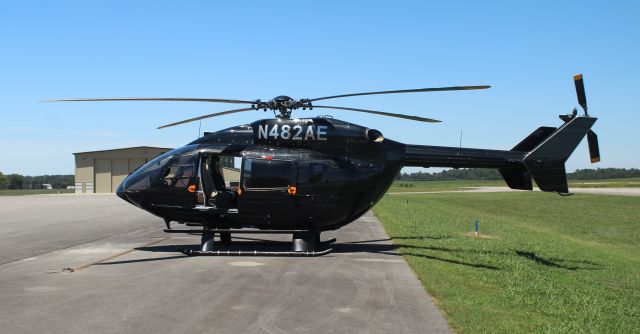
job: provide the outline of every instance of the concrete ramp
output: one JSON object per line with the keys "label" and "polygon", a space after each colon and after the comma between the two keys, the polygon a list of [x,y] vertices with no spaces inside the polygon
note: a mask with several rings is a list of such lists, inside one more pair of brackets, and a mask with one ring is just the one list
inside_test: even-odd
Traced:
{"label": "concrete ramp", "polygon": [[[187,257],[175,252],[177,246],[198,246],[199,236],[166,235],[160,231],[164,224],[157,218],[143,214],[112,196],[26,196],[8,199],[0,197],[0,211],[25,207],[31,208],[21,213],[21,221],[0,222],[0,244],[20,245],[22,237],[29,237],[30,251],[0,266],[0,327],[4,333],[328,333],[450,333],[447,324],[407,264],[398,254],[376,218],[369,213],[356,222],[323,238],[337,237],[333,254],[314,258],[234,257]],[[56,227],[56,243],[45,234],[33,239],[33,228],[46,229],[38,212],[45,208],[58,210],[47,215],[48,223]],[[233,240],[255,250],[263,246],[264,235],[241,235]],[[272,244],[286,246],[287,236],[268,236]],[[129,220],[129,230],[117,221]],[[2,232],[10,227],[12,235]],[[130,221],[133,214],[137,221]],[[80,219],[91,216],[92,220]]]}

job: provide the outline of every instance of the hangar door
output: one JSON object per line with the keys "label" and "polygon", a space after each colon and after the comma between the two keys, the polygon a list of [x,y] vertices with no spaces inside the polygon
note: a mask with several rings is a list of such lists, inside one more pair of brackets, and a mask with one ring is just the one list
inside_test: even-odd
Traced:
{"label": "hangar door", "polygon": [[111,159],[94,159],[95,181],[95,193],[116,193],[117,188],[130,173],[147,162],[144,158],[115,158]]}
{"label": "hangar door", "polygon": [[147,160],[143,158],[132,158],[130,159],[129,160],[129,174],[133,173],[137,168],[143,165],[147,162]]}
{"label": "hangar door", "polygon": [[111,193],[111,185],[112,181],[111,176],[111,159],[96,159],[94,163],[95,173],[95,191],[98,193]]}
{"label": "hangar door", "polygon": [[118,186],[122,183],[129,173],[129,159],[123,158],[118,159],[112,159],[111,162],[111,191],[109,192],[115,193]]}

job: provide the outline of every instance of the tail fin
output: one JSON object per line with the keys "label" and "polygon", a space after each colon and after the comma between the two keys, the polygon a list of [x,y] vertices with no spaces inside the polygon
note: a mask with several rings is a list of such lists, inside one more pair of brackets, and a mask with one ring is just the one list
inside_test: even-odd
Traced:
{"label": "tail fin", "polygon": [[579,116],[571,119],[558,128],[551,132],[548,128],[540,128],[537,130],[544,129],[539,136],[534,136],[535,132],[515,147],[521,149],[525,148],[529,152],[524,158],[523,163],[526,170],[533,178],[541,190],[565,193],[569,192],[566,176],[565,166],[564,165],[566,161],[596,121],[596,118],[585,116]]}
{"label": "tail fin", "polygon": [[591,128],[598,118],[589,117],[583,80],[583,75],[574,75],[574,80],[578,101],[584,112],[584,116],[577,116],[577,111],[574,107],[573,114],[559,116],[566,123],[556,129],[545,127],[539,128],[512,149],[512,151],[526,152],[522,163],[500,169],[500,173],[511,188],[532,190],[531,177],[535,180],[539,188],[544,191],[554,191],[562,193],[568,193],[568,186],[566,178],[565,162],[586,134],[592,163],[600,161],[598,138]]}

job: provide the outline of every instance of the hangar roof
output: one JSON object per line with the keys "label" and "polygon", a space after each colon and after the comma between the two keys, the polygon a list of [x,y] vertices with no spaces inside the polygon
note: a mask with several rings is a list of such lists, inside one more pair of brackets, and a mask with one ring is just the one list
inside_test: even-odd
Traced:
{"label": "hangar roof", "polygon": [[168,150],[172,150],[173,148],[158,147],[144,146],[138,146],[134,147],[121,148],[113,149],[101,150],[89,151],[72,153],[75,155],[82,154],[95,153],[100,152],[121,151],[125,150],[142,149],[149,149]]}

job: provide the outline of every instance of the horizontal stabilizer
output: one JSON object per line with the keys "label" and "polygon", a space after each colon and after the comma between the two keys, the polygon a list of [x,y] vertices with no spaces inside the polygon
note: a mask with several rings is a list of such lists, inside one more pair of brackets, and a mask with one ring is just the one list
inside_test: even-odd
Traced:
{"label": "horizontal stabilizer", "polygon": [[532,182],[531,177],[529,173],[524,166],[516,166],[518,167],[503,168],[498,170],[509,187],[513,189],[526,190],[532,190]]}
{"label": "horizontal stabilizer", "polygon": [[[514,165],[498,169],[499,171],[505,181],[510,188],[522,190],[533,190],[531,176],[524,165]],[[514,147],[511,151],[529,152],[554,133],[557,129],[553,127],[539,127]]]}

